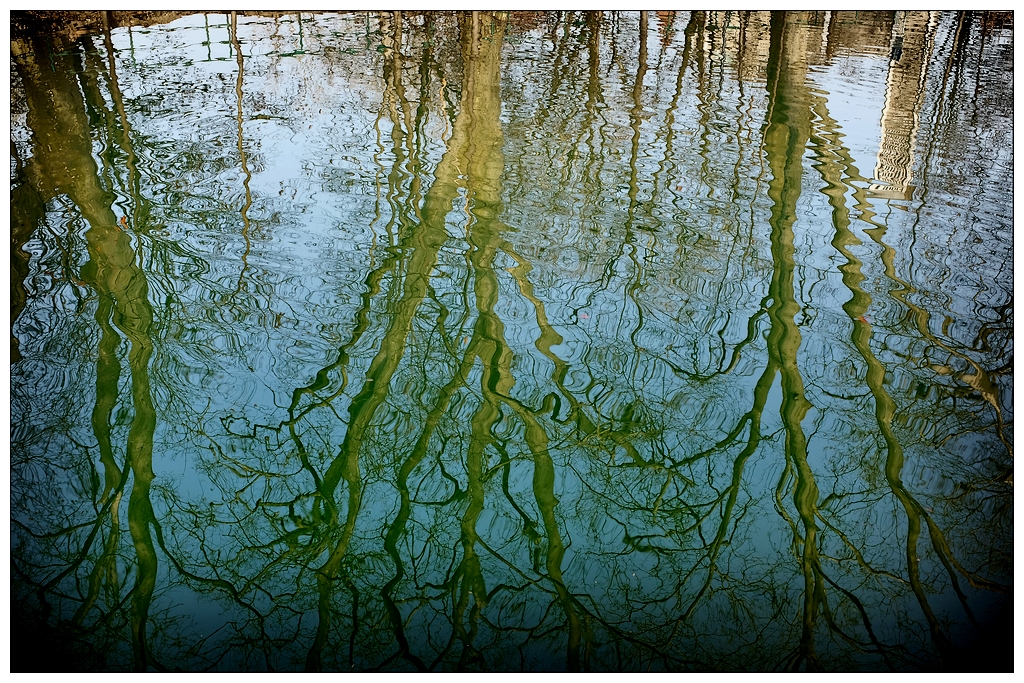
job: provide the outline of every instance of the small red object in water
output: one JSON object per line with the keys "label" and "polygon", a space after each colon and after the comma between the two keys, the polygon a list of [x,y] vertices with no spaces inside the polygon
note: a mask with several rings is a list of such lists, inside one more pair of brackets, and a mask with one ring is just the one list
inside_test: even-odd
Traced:
{"label": "small red object in water", "polygon": [[589,315],[585,313],[582,313],[578,315],[582,319],[589,319],[590,316]]}

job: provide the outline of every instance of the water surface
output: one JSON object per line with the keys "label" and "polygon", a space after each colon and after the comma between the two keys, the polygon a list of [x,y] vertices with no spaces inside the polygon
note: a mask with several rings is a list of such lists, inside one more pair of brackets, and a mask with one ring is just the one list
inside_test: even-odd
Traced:
{"label": "water surface", "polygon": [[1012,14],[971,12],[659,13],[177,14],[139,20],[117,12],[57,26],[16,12],[12,44],[11,599],[14,670],[907,670],[1012,668],[1012,50]]}

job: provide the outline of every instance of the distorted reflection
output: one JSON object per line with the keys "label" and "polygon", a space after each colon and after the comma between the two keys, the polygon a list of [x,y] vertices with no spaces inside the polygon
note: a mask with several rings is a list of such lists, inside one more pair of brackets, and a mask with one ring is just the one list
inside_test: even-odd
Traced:
{"label": "distorted reflection", "polygon": [[11,665],[14,670],[288,670],[347,671],[855,670],[1012,669],[1012,13],[870,12],[12,13]]}

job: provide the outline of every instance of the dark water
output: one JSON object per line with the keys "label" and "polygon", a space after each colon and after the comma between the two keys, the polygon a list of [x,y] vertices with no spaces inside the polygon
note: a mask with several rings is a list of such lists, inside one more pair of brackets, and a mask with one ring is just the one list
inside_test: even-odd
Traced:
{"label": "dark water", "polygon": [[24,20],[12,39],[11,594],[14,669],[328,670],[826,670],[1012,669],[1012,177],[1013,27],[1006,12],[625,13],[187,15],[128,28],[115,15],[75,29]]}

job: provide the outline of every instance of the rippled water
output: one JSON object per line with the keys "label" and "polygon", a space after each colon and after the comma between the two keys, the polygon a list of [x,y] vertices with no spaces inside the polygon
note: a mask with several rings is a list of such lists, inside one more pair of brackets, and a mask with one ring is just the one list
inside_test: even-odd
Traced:
{"label": "rippled water", "polygon": [[1012,669],[1012,17],[1007,13],[871,12],[763,13],[171,14],[134,24],[121,13],[55,25],[15,12],[12,47],[11,597],[13,669],[415,670]]}

